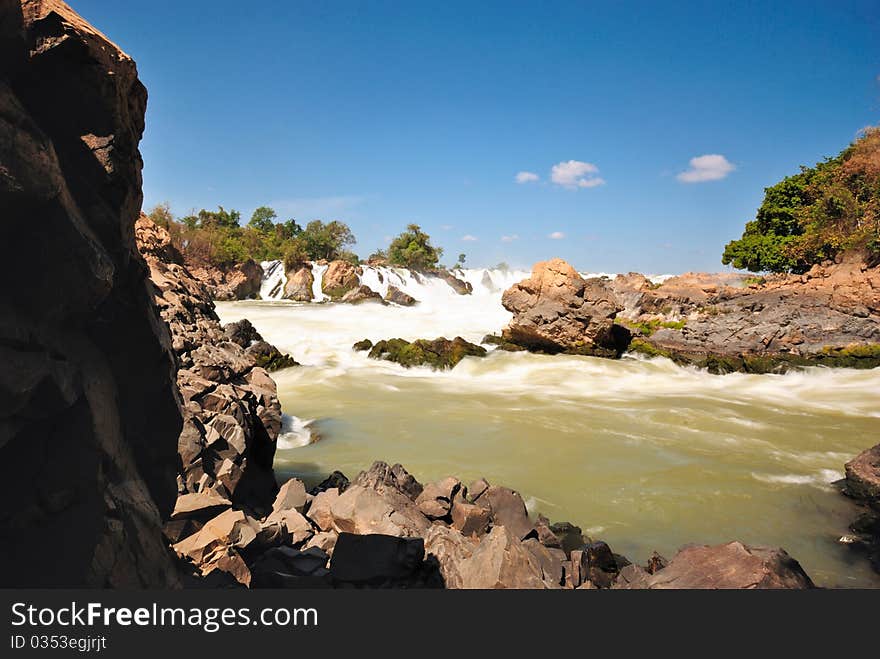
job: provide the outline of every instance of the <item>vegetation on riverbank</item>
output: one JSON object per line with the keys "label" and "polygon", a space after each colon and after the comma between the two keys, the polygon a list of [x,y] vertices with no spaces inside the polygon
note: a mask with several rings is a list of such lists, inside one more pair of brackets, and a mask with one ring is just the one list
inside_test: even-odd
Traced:
{"label": "vegetation on riverbank", "polygon": [[765,191],[765,197],[754,221],[748,222],[742,237],[727,244],[722,257],[723,264],[753,271],[787,272],[802,273],[814,265],[849,250],[864,250],[869,261],[880,262],[880,127],[871,127],[837,156],[810,167],[802,167],[800,173],[787,177]]}

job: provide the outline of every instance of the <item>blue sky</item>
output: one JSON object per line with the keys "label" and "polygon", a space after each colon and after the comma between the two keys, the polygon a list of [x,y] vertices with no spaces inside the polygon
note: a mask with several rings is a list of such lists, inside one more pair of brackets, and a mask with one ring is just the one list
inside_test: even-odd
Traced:
{"label": "blue sky", "polygon": [[258,205],[269,204],[285,217],[348,221],[358,238],[357,253],[367,255],[410,222],[419,223],[446,249],[449,263],[462,251],[474,266],[504,261],[521,267],[557,255],[585,270],[663,272],[721,269],[720,252],[754,214],[767,185],[844,147],[864,125],[880,123],[880,3],[873,1],[781,2],[262,2],[139,0],[73,0],[70,4],[135,58],[150,97],[143,151],[145,206],[168,200],[177,214],[220,204],[248,215]]}

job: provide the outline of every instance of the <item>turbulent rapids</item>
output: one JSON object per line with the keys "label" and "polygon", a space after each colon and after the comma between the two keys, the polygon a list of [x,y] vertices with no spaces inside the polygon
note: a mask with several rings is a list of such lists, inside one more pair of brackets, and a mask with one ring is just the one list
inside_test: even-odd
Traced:
{"label": "turbulent rapids", "polygon": [[[653,549],[671,555],[683,542],[720,542],[734,539],[786,548],[821,586],[880,586],[869,566],[846,551],[840,542],[855,511],[831,484],[842,476],[843,463],[875,441],[880,416],[876,404],[880,371],[812,368],[783,375],[713,375],[661,359],[549,356],[495,351],[483,360],[467,358],[452,371],[442,373],[373,360],[350,347],[361,339],[461,337],[478,344],[486,334],[499,332],[512,317],[499,303],[503,290],[529,274],[521,271],[469,269],[454,272],[473,287],[471,295],[459,295],[444,280],[399,269],[365,266],[359,281],[384,296],[391,284],[420,301],[416,306],[295,303],[280,299],[285,269],[267,263],[261,301],[218,303],[218,311],[224,323],[248,317],[268,341],[291,353],[304,366],[275,373],[286,417],[275,465],[279,472],[315,479],[336,468],[353,474],[378,459],[405,464],[419,479],[433,480],[450,474],[508,484],[522,492],[533,511],[580,524],[632,557],[645,559]],[[313,265],[315,300],[326,299],[320,287],[323,266]]]}

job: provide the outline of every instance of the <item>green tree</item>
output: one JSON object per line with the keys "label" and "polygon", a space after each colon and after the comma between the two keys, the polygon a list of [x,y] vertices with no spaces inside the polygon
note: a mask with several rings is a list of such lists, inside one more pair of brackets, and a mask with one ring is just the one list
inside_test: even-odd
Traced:
{"label": "green tree", "polygon": [[261,232],[267,234],[274,230],[275,226],[274,220],[278,217],[274,209],[265,206],[261,206],[254,211],[248,225]]}
{"label": "green tree", "polygon": [[459,267],[463,267],[465,263],[466,259],[466,254],[462,253],[458,254],[457,264]]}
{"label": "green tree", "polygon": [[754,220],[747,223],[742,237],[727,244],[722,255],[722,263],[757,272],[804,272],[814,265],[848,250],[865,251],[870,260],[880,257],[880,128],[871,128],[834,158],[830,158],[811,167],[802,167],[799,173],[788,177],[765,190],[765,196]]}
{"label": "green tree", "polygon": [[164,228],[168,229],[174,224],[175,220],[170,208],[170,204],[166,201],[156,205],[152,209],[148,214],[148,217],[156,224]]}
{"label": "green tree", "polygon": [[436,268],[443,253],[442,248],[431,246],[430,236],[421,230],[420,225],[410,224],[407,229],[393,240],[388,249],[388,259],[391,264],[416,270],[426,270]]}
{"label": "green tree", "polygon": [[306,252],[313,261],[322,259],[333,260],[339,257],[346,247],[356,242],[354,235],[347,225],[338,221],[333,221],[326,223],[319,220],[315,220],[308,223],[305,229],[299,234],[298,239],[302,241]]}

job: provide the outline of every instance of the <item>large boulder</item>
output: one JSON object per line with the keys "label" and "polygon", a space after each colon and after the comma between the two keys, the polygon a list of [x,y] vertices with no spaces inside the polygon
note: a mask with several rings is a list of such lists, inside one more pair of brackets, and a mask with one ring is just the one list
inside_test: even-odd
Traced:
{"label": "large boulder", "polygon": [[418,304],[418,301],[413,297],[393,285],[389,285],[384,300],[401,306],[409,307]]}
{"label": "large boulder", "polygon": [[638,568],[630,567],[624,568],[623,579],[614,584],[616,588],[681,589],[802,589],[813,588],[814,584],[798,563],[783,550],[749,546],[736,541],[716,546],[696,545],[683,548],[668,564],[652,574]]}
{"label": "large boulder", "polygon": [[530,278],[512,286],[503,294],[502,305],[515,315],[502,335],[504,340],[531,350],[553,353],[593,354],[603,356],[617,356],[625,346],[614,327],[614,318],[622,309],[604,279],[584,280],[569,264],[559,258],[535,264]]}
{"label": "large boulder", "polygon": [[845,465],[845,486],[847,494],[854,498],[863,500],[867,502],[880,504],[880,444],[864,451]]}
{"label": "large boulder", "polygon": [[193,276],[204,285],[212,300],[223,301],[241,300],[258,298],[262,284],[264,272],[261,265],[249,258],[246,262],[219,266],[201,262],[187,262],[186,265]]}
{"label": "large boulder", "polygon": [[502,526],[495,526],[480,542],[469,556],[458,561],[457,570],[461,588],[472,589],[543,589],[549,585],[545,582],[545,572],[539,559],[514,533]]}
{"label": "large boulder", "polygon": [[162,539],[162,520],[174,507],[175,440],[182,425],[174,377],[175,366],[168,331],[156,313],[146,286],[147,271],[134,245],[134,224],[142,203],[140,142],[147,96],[132,59],[60,0],[1,1],[0,12],[0,275],[9,282],[0,305],[0,508],[0,587],[173,587],[179,582]]}
{"label": "large boulder", "polygon": [[322,284],[322,291],[333,301],[338,301],[347,293],[360,285],[359,268],[355,266],[347,261],[339,260],[334,260],[329,263],[327,268],[323,275]]}
{"label": "large boulder", "polygon": [[286,299],[303,302],[309,302],[313,300],[313,290],[314,278],[311,266],[306,265],[296,270],[287,273],[283,296]]}
{"label": "large boulder", "polygon": [[338,301],[350,304],[360,304],[366,302],[376,302],[380,304],[388,304],[383,300],[382,296],[365,285],[360,285],[345,293]]}

